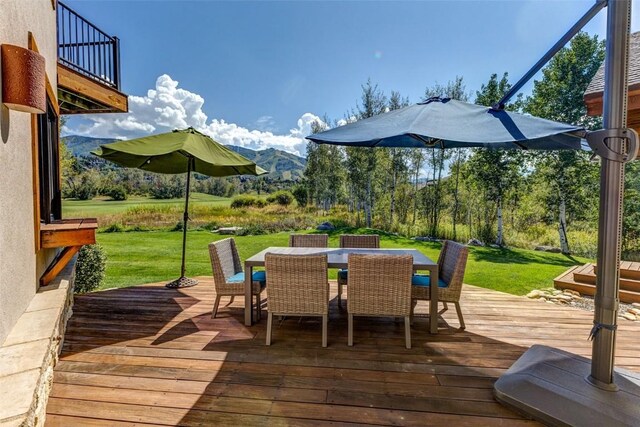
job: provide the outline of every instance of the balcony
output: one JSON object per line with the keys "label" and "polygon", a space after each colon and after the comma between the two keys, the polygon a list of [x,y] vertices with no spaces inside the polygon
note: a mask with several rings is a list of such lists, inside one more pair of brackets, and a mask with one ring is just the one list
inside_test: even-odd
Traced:
{"label": "balcony", "polygon": [[107,34],[63,3],[58,2],[57,13],[58,67],[58,95],[61,114],[84,114],[128,112],[127,96],[120,91],[120,51],[118,38]]}

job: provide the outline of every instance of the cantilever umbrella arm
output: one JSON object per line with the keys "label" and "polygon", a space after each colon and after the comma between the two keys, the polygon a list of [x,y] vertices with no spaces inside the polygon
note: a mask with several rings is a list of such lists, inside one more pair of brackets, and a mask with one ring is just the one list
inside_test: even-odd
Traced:
{"label": "cantilever umbrella arm", "polygon": [[493,110],[500,110],[505,108],[507,101],[520,91],[520,90],[537,72],[541,70],[543,66],[579,32],[592,18],[598,14],[600,10],[607,6],[608,0],[596,0],[595,4],[551,47],[534,65],[529,71],[522,76],[498,102],[492,105]]}

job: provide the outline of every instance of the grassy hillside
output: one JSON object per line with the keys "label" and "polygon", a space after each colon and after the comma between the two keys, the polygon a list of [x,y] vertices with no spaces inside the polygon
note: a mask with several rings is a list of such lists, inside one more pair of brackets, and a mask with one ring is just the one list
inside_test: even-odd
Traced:
{"label": "grassy hillside", "polygon": [[271,148],[269,149],[257,151],[237,146],[230,146],[228,147],[245,157],[253,161],[261,167],[269,172],[272,176],[277,176],[287,180],[291,179],[296,180],[302,178],[306,163],[306,159],[284,151]]}
{"label": "grassy hillside", "polygon": [[62,140],[73,155],[77,157],[84,156],[91,156],[90,152],[98,149],[100,145],[111,143],[117,141],[117,139],[107,138],[96,138],[74,135],[68,135],[70,136],[63,137]]}

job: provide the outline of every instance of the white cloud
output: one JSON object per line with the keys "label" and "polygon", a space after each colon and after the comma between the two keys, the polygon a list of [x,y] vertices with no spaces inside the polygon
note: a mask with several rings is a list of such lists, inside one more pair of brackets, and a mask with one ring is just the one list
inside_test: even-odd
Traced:
{"label": "white cloud", "polygon": [[259,117],[255,122],[255,127],[256,125],[257,130],[264,131],[274,131],[275,129],[276,124],[273,117],[268,115],[266,115]]}
{"label": "white cloud", "polygon": [[269,116],[262,116],[256,122],[257,129],[252,130],[220,119],[209,119],[202,109],[205,100],[198,94],[179,87],[179,83],[165,74],[157,78],[155,89],[150,89],[145,96],[129,95],[129,114],[107,114],[83,116],[81,120],[71,120],[63,130],[63,134],[76,134],[95,137],[127,139],[181,128],[193,127],[223,144],[240,146],[257,150],[272,148],[279,149],[303,156],[305,155],[306,143],[305,137],[310,134],[313,122],[322,120],[312,113],[305,113],[298,120],[296,126],[284,134],[276,134],[269,130],[273,128],[273,119]]}

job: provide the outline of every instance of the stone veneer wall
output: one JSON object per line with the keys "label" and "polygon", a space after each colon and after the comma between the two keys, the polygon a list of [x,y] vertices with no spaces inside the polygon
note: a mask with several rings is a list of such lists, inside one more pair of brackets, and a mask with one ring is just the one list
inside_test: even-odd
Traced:
{"label": "stone veneer wall", "polygon": [[67,321],[72,316],[73,293],[75,270],[75,258],[50,285],[39,290],[0,348],[0,425],[23,426],[40,426],[44,425],[48,397],[53,383],[53,373],[63,342]]}

